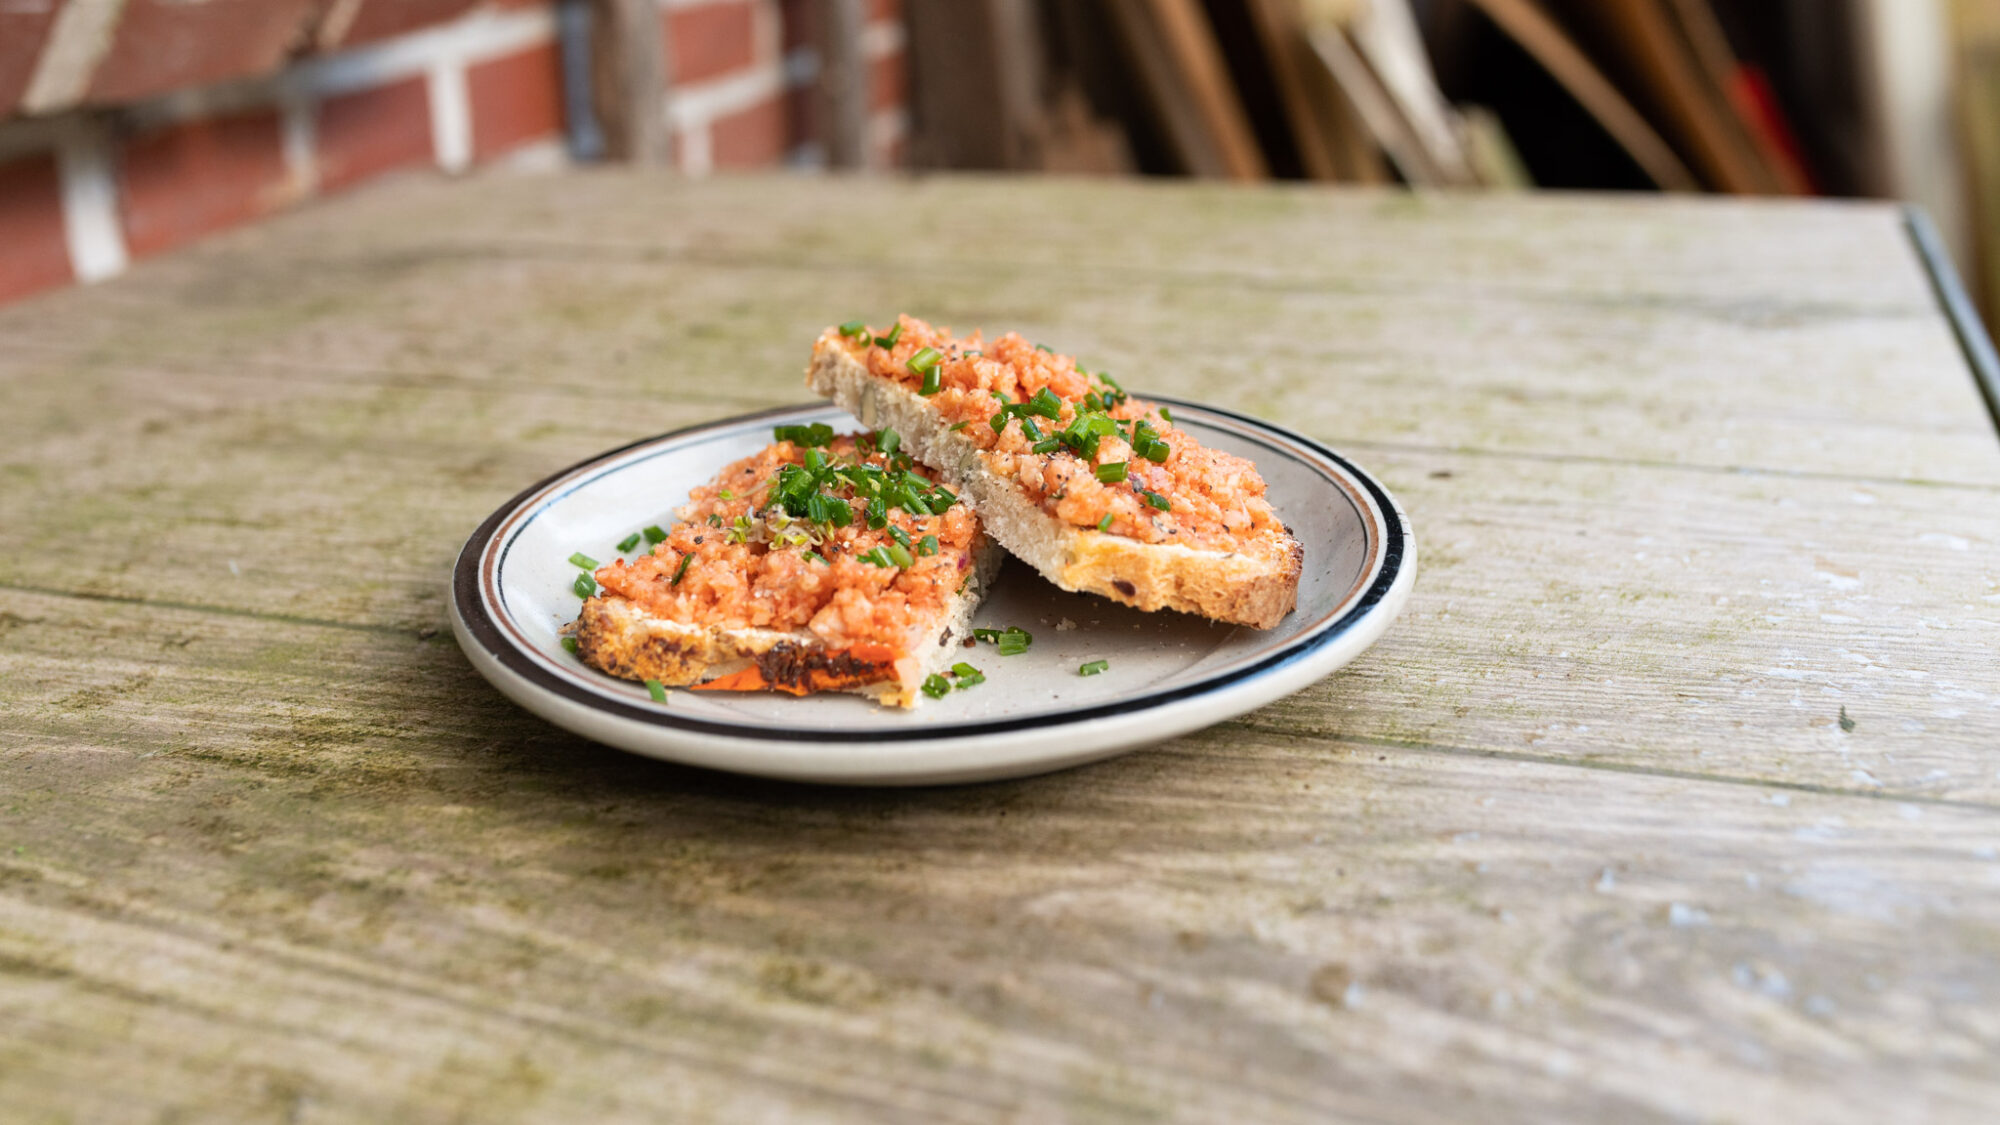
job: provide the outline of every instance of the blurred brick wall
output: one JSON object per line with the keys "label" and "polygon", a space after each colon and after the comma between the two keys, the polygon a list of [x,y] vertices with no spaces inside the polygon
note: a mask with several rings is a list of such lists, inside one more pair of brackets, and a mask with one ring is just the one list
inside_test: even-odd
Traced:
{"label": "blurred brick wall", "polygon": [[[556,7],[546,0],[7,0],[0,4],[0,302],[62,284],[114,276],[132,260],[166,251],[315,196],[347,189],[385,174],[425,168],[455,173],[496,162],[560,163],[565,117]],[[687,174],[823,162],[814,96],[820,0],[655,0],[668,49],[669,87],[663,94],[676,165]],[[869,165],[900,164],[905,130],[903,32],[896,0],[872,0],[862,47],[870,67]]]}

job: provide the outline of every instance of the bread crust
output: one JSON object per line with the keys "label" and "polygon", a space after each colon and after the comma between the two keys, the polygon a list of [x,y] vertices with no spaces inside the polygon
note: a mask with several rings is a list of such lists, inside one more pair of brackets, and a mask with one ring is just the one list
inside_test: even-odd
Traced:
{"label": "bread crust", "polygon": [[849,650],[831,650],[813,633],[748,628],[732,629],[685,624],[654,616],[623,597],[602,593],[585,600],[574,630],[578,656],[590,666],[618,678],[702,690],[703,686],[754,669],[765,688],[797,695],[834,691],[861,694],[885,706],[912,707],[920,701],[920,685],[926,676],[949,666],[956,658],[952,643],[970,634],[970,618],[987,591],[1002,556],[990,542],[975,551],[971,578],[957,595],[941,629],[914,652],[894,660],[865,660]]}
{"label": "bread crust", "polygon": [[1303,560],[1303,546],[1288,536],[1282,549],[1262,553],[1201,550],[1175,544],[1153,544],[1064,523],[1031,500],[1011,481],[987,471],[974,441],[946,427],[922,396],[899,384],[875,376],[848,351],[837,331],[829,329],[817,340],[806,374],[807,384],[872,428],[891,427],[903,436],[906,450],[972,501],[986,531],[1009,551],[1062,589],[1092,593],[1144,610],[1174,609],[1224,621],[1270,629],[1295,608]]}

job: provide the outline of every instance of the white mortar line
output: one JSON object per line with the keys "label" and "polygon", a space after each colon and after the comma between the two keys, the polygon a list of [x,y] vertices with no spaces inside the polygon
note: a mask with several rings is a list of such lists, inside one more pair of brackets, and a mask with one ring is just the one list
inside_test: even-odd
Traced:
{"label": "white mortar line", "polygon": [[21,99],[20,107],[24,113],[36,114],[69,108],[81,101],[100,62],[108,52],[126,0],[70,0],[59,9],[44,42],[33,73]]}
{"label": "white mortar line", "polygon": [[65,238],[73,272],[79,282],[91,283],[115,276],[128,268],[129,256],[120,221],[118,191],[110,144],[104,131],[93,122],[79,119],[62,133],[57,150]]}
{"label": "white mortar line", "polygon": [[426,84],[435,159],[440,168],[449,173],[461,172],[471,165],[473,144],[471,112],[466,66],[461,58],[438,59],[428,70]]}
{"label": "white mortar line", "polygon": [[780,65],[770,64],[712,80],[668,90],[666,94],[666,114],[675,129],[692,129],[705,126],[720,117],[749,108],[783,93],[786,83],[785,71]]}

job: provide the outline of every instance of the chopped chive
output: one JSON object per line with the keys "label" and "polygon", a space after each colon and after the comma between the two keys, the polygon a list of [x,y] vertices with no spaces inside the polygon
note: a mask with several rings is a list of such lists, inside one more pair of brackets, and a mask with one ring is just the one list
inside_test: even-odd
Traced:
{"label": "chopped chive", "polygon": [[735,499],[735,495],[733,491],[728,489],[719,489],[717,493],[719,498],[726,501]]}
{"label": "chopped chive", "polygon": [[912,548],[912,542],[906,531],[897,526],[892,525],[887,529],[892,539],[905,548]]}
{"label": "chopped chive", "polygon": [[1097,529],[1101,532],[1107,531],[1112,523],[1114,518],[1112,514],[1107,513],[1097,524]]}
{"label": "chopped chive", "polygon": [[1031,451],[1038,454],[1045,454],[1055,452],[1061,447],[1062,443],[1058,438],[1051,438],[1038,442],[1031,447]]}
{"label": "chopped chive", "polygon": [[900,338],[903,327],[900,319],[887,336],[879,336],[874,338],[874,345],[886,348],[893,348]]}
{"label": "chopped chive", "polygon": [[932,674],[923,681],[921,688],[924,694],[934,699],[941,699],[953,689],[951,683],[942,676],[937,674]]}
{"label": "chopped chive", "polygon": [[631,551],[641,542],[643,535],[637,531],[617,543],[617,550],[622,553]]}
{"label": "chopped chive", "polygon": [[1086,663],[1080,666],[1078,670],[1079,675],[1086,676],[1096,675],[1107,671],[1109,667],[1108,661],[1101,659]]}
{"label": "chopped chive", "polygon": [[682,581],[692,560],[695,556],[693,551],[684,555],[671,581],[669,586],[678,586]]}
{"label": "chopped chive", "polygon": [[827,560],[815,551],[808,550],[804,553],[803,558],[825,564]]}
{"label": "chopped chive", "polygon": [[969,421],[960,421],[947,428],[951,432],[958,432],[962,431],[969,425]]}
{"label": "chopped chive", "polygon": [[573,565],[588,571],[593,571],[601,565],[595,560],[579,552],[571,555],[568,560]]}
{"label": "chopped chive", "polygon": [[1044,440],[1043,434],[1032,418],[1024,417],[1021,420],[1023,434],[1029,441],[1038,443]]}
{"label": "chopped chive", "polygon": [[1128,471],[1128,463],[1123,461],[1096,466],[1095,475],[1099,481],[1107,483],[1118,483],[1127,479]]}
{"label": "chopped chive", "polygon": [[562,647],[567,651],[573,654],[579,653],[579,643],[574,636],[563,636],[561,640]]}
{"label": "chopped chive", "polygon": [[1021,405],[1023,414],[1033,414],[1050,419],[1060,418],[1062,400],[1047,387],[1043,387],[1030,399]]}
{"label": "chopped chive", "polygon": [[1166,511],[1171,510],[1171,502],[1162,494],[1141,488],[1138,490],[1147,504],[1158,510]]}
{"label": "chopped chive", "polygon": [[572,585],[572,589],[579,597],[587,599],[594,595],[597,588],[594,579],[588,574],[579,574]]}
{"label": "chopped chive", "polygon": [[1159,412],[1163,420],[1167,422],[1169,425],[1173,425],[1173,418],[1170,409],[1165,406],[1160,406]]}
{"label": "chopped chive", "polygon": [[998,634],[996,642],[1000,655],[1005,656],[1017,655],[1026,652],[1032,643],[1032,635],[1016,627],[1010,627]]}
{"label": "chopped chive", "polygon": [[653,701],[657,703],[664,703],[668,700],[665,687],[660,681],[652,679],[645,679],[645,685]]}
{"label": "chopped chive", "polygon": [[[707,518],[707,523],[713,527],[721,527],[722,523],[721,516],[717,513],[711,513]],[[660,540],[651,540],[657,542]]]}
{"label": "chopped chive", "polygon": [[1000,630],[981,628],[974,628],[973,633],[976,640],[991,643],[997,643],[1000,636]]}
{"label": "chopped chive", "polygon": [[1036,343],[1034,346],[1036,350],[1040,351],[1047,354],[1054,354],[1052,349],[1040,343]]}
{"label": "chopped chive", "polygon": [[1003,639],[998,646],[999,656],[1009,656],[1023,654],[1028,650],[1028,645]]}
{"label": "chopped chive", "polygon": [[883,548],[892,562],[898,567],[907,568],[913,565],[914,560],[910,552],[900,544],[890,544]]}
{"label": "chopped chive", "polygon": [[857,319],[846,322],[839,326],[838,330],[842,336],[860,338],[865,338],[868,334],[865,322]]}
{"label": "chopped chive", "polygon": [[1010,415],[1004,408],[989,420],[989,426],[996,435],[1002,433],[1006,429]]}
{"label": "chopped chive", "polygon": [[657,544],[664,541],[667,537],[667,533],[656,524],[643,529],[642,533],[648,543]]}
{"label": "chopped chive", "polygon": [[953,665],[952,672],[957,678],[957,688],[961,690],[985,682],[985,677],[979,669],[966,663],[961,662]]}
{"label": "chopped chive", "polygon": [[791,425],[774,427],[774,441],[789,441],[804,447],[821,447],[830,444],[834,436],[831,425],[823,423],[814,423],[807,425]]}
{"label": "chopped chive", "polygon": [[911,372],[920,376],[926,376],[939,365],[943,357],[935,348],[925,346],[914,353],[906,362],[906,368]]}
{"label": "chopped chive", "polygon": [[901,438],[897,431],[890,428],[883,428],[877,438],[877,445],[880,451],[886,456],[891,456],[900,448]]}
{"label": "chopped chive", "polygon": [[936,556],[939,552],[939,541],[936,535],[924,535],[918,544],[917,553],[921,556]]}

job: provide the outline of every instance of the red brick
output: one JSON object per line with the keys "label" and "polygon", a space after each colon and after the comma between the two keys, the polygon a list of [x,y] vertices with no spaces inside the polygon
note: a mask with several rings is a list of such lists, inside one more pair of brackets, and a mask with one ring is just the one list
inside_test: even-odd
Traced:
{"label": "red brick", "polygon": [[59,174],[53,155],[43,154],[0,165],[0,261],[0,302],[74,280],[65,237]]}
{"label": "red brick", "polygon": [[905,57],[901,50],[873,61],[870,65],[869,84],[869,106],[871,110],[881,110],[902,106],[906,100],[906,76]]}
{"label": "red brick", "polygon": [[744,0],[724,0],[714,3],[667,12],[667,32],[671,58],[670,81],[680,84],[700,81],[743,69],[753,63],[755,48],[755,4]]}
{"label": "red brick", "polygon": [[324,190],[335,191],[394,168],[430,163],[434,155],[426,81],[419,76],[371,89],[329,98],[320,106],[316,125],[319,183]]}
{"label": "red brick", "polygon": [[182,123],[133,139],[122,156],[121,201],[128,247],[136,257],[157,253],[270,211],[286,200],[288,187],[282,154],[279,118],[269,111]]}
{"label": "red brick", "polygon": [[128,101],[170,91],[276,71],[317,19],[320,0],[205,0],[196,4],[180,0],[130,0],[123,9],[111,47],[93,76],[86,100],[99,103]]}
{"label": "red brick", "polygon": [[562,122],[562,111],[559,58],[555,44],[546,44],[472,66],[467,75],[473,130],[473,153],[475,160],[486,160],[557,132]]}
{"label": "red brick", "polygon": [[716,119],[711,126],[711,156],[713,167],[720,169],[741,169],[769,167],[780,162],[784,154],[787,131],[783,99],[774,97],[739,112]]}
{"label": "red brick", "polygon": [[0,4],[0,120],[12,113],[31,80],[49,29],[64,0],[51,0],[42,7]]}
{"label": "red brick", "polygon": [[371,42],[449,21],[473,7],[479,0],[363,0],[351,21],[336,42],[319,44],[324,48],[346,47]]}

